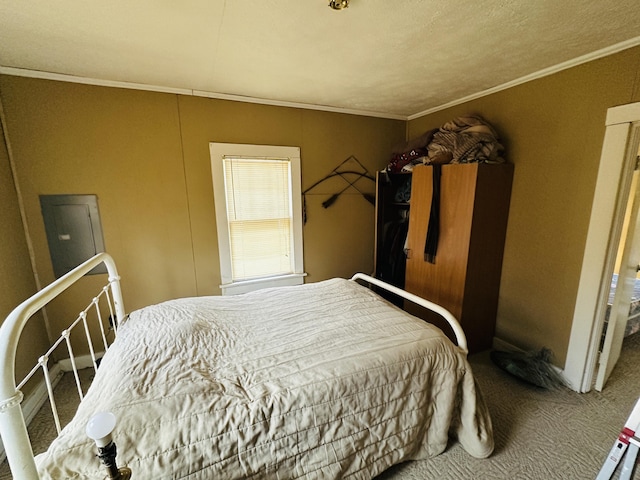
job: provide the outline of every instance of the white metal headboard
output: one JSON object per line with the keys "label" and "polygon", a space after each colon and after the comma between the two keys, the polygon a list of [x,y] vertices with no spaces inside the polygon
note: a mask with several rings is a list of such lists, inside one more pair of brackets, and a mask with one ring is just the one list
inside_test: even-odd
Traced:
{"label": "white metal headboard", "polygon": [[[102,263],[108,268],[108,288],[111,292],[110,299],[113,305],[114,325],[125,317],[125,313],[117,270],[114,261],[111,256],[105,253],[99,253],[43,289],[15,308],[0,327],[0,432],[14,480],[35,480],[39,478],[34,460],[33,453],[21,407],[23,396],[18,387],[22,387],[38,368],[42,366],[44,371],[53,411],[56,405],[52,402],[51,388],[46,363],[50,354],[63,340],[67,341],[76,380],[78,384],[77,372],[68,338],[70,328],[82,322],[89,340],[92,359],[95,367],[96,359],[86,321],[86,312],[94,305],[99,316],[99,308],[96,304],[96,298],[79,316],[69,329],[65,330],[62,335],[48,352],[40,358],[39,363],[17,388],[15,376],[15,360],[17,348],[21,334],[26,324],[32,316],[94,268]],[[59,432],[59,424],[56,411],[54,418]],[[103,340],[107,348],[103,329],[102,331]],[[79,385],[78,386],[80,396],[83,396]]]}

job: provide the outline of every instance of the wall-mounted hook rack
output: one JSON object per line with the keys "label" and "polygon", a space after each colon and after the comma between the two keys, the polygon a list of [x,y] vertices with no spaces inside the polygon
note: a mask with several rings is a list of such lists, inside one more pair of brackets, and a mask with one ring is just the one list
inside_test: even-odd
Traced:
{"label": "wall-mounted hook rack", "polygon": [[338,176],[342,178],[347,184],[343,189],[333,194],[321,204],[324,208],[328,208],[335,203],[339,196],[350,188],[354,189],[363,196],[363,198],[373,205],[375,205],[375,195],[364,192],[356,186],[356,182],[363,178],[373,181],[375,184],[375,178],[361,162],[353,155],[351,155],[336,167],[327,175],[313,184],[302,192],[303,198],[303,220],[305,224],[307,219],[306,210],[306,194],[313,189],[329,179]]}

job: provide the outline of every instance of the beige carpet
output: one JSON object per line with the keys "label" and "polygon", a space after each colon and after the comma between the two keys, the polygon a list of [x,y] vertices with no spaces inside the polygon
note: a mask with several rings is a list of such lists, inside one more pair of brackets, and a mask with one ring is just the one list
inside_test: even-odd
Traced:
{"label": "beige carpet", "polygon": [[[566,389],[555,391],[545,391],[521,382],[500,370],[491,363],[487,352],[470,358],[476,376],[491,412],[494,426],[496,449],[490,458],[481,460],[472,458],[457,444],[452,444],[445,453],[432,459],[401,464],[380,475],[377,480],[402,480],[523,479],[569,479],[574,480],[595,478],[606,456],[640,394],[640,333],[626,339],[621,360],[604,391],[578,394]],[[55,432],[48,407],[44,407],[32,423],[29,429],[36,452],[43,451]],[[68,418],[75,408],[72,401],[62,404],[67,392],[76,388],[71,375],[66,374],[57,388],[62,417]],[[0,480],[11,478],[5,463],[0,470]],[[636,472],[635,478],[640,478],[640,473]]]}
{"label": "beige carpet", "polygon": [[[454,444],[444,453],[430,460],[411,462],[394,467],[380,476],[377,480],[400,479],[440,480],[481,479],[569,479],[573,480],[594,479],[637,400],[640,395],[640,334],[626,338],[621,359],[603,392],[580,394],[564,389],[557,391],[545,391],[521,382],[495,367],[490,361],[487,354],[480,354],[470,359],[491,414],[494,427],[495,451],[491,457],[481,460],[472,458],[458,445]],[[640,473],[636,472],[634,478],[640,478]]]}

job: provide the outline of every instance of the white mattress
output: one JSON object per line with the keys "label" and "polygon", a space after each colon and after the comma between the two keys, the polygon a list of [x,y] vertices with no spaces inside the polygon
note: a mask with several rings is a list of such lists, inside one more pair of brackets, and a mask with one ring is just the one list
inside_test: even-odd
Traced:
{"label": "white mattress", "polygon": [[332,478],[369,479],[402,460],[428,458],[444,451],[452,434],[473,457],[487,457],[493,450],[492,424],[465,355],[436,328],[395,308],[364,287],[347,280],[335,279],[301,286],[269,289],[233,297],[202,297],[170,301],[135,311],[119,330],[118,337],[105,356],[94,381],[76,415],[47,452],[35,458],[43,478],[103,479],[105,474],[95,455],[95,446],[84,434],[86,423],[95,412],[111,410],[119,419],[113,436],[118,448],[118,465],[128,465],[137,479]]}

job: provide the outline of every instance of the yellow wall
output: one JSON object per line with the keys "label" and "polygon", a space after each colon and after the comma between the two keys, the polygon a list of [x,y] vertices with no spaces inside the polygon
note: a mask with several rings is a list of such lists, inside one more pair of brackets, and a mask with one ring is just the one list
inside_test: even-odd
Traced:
{"label": "yellow wall", "polygon": [[605,117],[607,108],[640,100],[638,81],[640,77],[640,47],[629,50],[408,122],[408,137],[412,138],[457,116],[472,113],[479,114],[496,127],[504,141],[507,159],[515,165],[514,179],[503,267],[496,336],[524,349],[546,346],[552,349],[559,364],[563,366],[566,356],[599,160],[605,128]]}
{"label": "yellow wall", "polygon": [[[0,226],[0,293],[0,323],[4,320],[15,307],[34,293],[36,288],[20,214],[17,194],[12,177],[7,147],[5,143],[2,128],[0,124],[0,206]],[[16,375],[19,382],[36,363],[39,356],[43,354],[48,346],[45,328],[41,316],[36,316],[26,326],[23,335],[30,341],[21,343],[18,352],[16,362]]]}
{"label": "yellow wall", "polygon": [[[5,76],[0,76],[0,89],[36,257],[37,268],[44,284],[53,279],[38,200],[38,194],[86,193],[98,194],[107,250],[114,255],[122,276],[126,310],[180,296],[218,294],[220,279],[208,145],[210,141],[294,145],[302,147],[303,190],[325,175],[349,155],[356,155],[372,172],[386,165],[391,148],[407,135],[410,139],[459,115],[478,112],[494,125],[503,138],[509,161],[516,164],[499,302],[497,337],[523,348],[551,347],[560,366],[566,355],[601,147],[607,108],[640,100],[640,48],[635,48],[427,116],[405,122],[307,110]],[[321,209],[321,202],[342,186],[339,179],[307,196],[308,222],[304,229],[305,265],[310,282],[372,269],[373,243],[373,208],[356,192],[343,196],[328,210]],[[14,248],[3,240],[1,256],[10,255]],[[28,271],[28,262],[10,269]],[[59,312],[54,310],[52,323],[58,322]],[[13,235],[19,225],[6,230]],[[3,271],[1,281],[11,277]]]}
{"label": "yellow wall", "polygon": [[[209,151],[209,141],[301,146],[302,189],[325,176],[348,156],[355,155],[372,173],[386,165],[392,146],[404,140],[406,122],[333,113],[226,101],[170,94],[84,85],[0,75],[0,90],[35,252],[37,269],[44,284],[54,280],[39,203],[39,194],[97,194],[107,252],[114,256],[122,279],[125,307],[128,311],[171,298],[219,293],[220,275]],[[342,196],[330,209],[321,209],[320,202],[346,184],[339,179],[307,196],[308,222],[304,229],[304,259],[309,281],[350,275],[357,271],[371,272],[373,263],[374,209],[355,190]],[[69,311],[76,313],[82,291],[51,311],[52,325],[62,327],[68,320],[63,315]],[[374,192],[373,182],[357,184]],[[96,286],[102,275],[87,280]]]}

